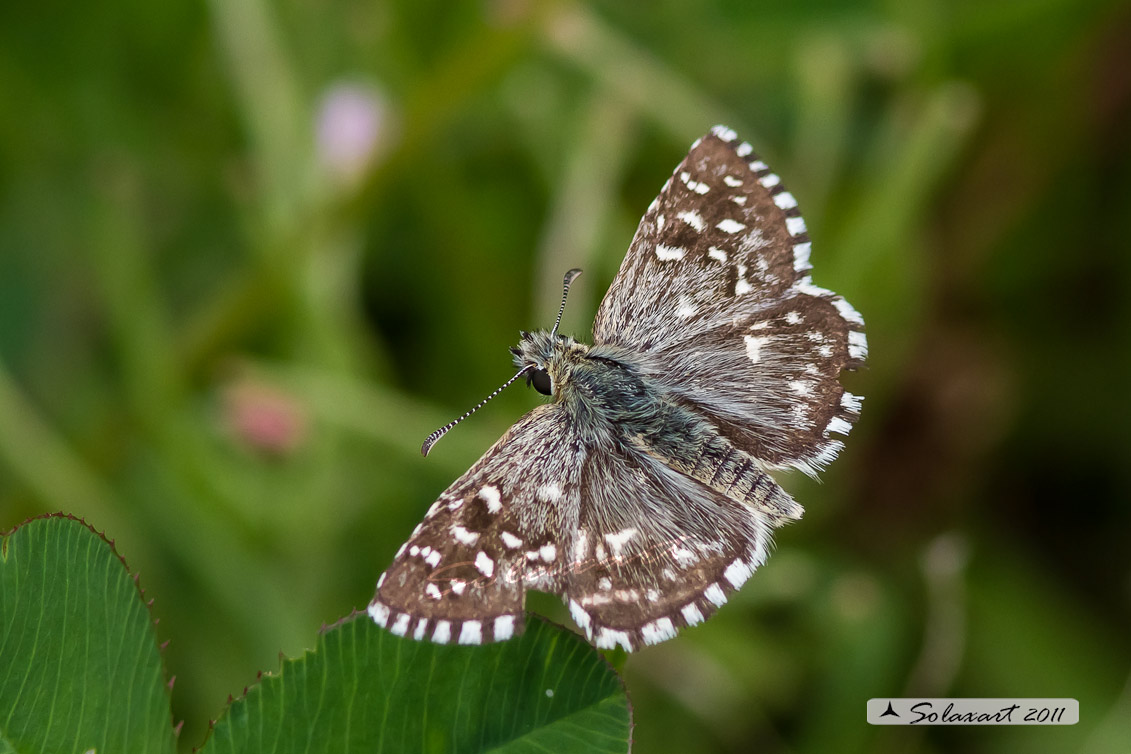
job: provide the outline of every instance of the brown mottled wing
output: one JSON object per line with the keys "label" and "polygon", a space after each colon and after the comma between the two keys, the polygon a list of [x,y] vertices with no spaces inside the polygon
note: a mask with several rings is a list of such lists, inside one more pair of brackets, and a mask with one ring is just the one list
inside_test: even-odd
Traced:
{"label": "brown mottled wing", "polygon": [[832,460],[843,444],[831,434],[846,434],[858,416],[860,398],[845,392],[838,381],[840,371],[860,367],[867,353],[863,319],[842,297],[813,285],[809,273],[810,240],[793,195],[783,189],[780,179],[731,130],[718,126],[694,145],[644,216],[625,259],[595,318],[594,343],[620,346],[639,353],[646,373],[699,408],[735,445],[763,461],[767,467],[796,467],[812,475]]}
{"label": "brown mottled wing", "polygon": [[530,587],[556,592],[560,567],[559,555],[568,548],[579,510],[579,481],[586,451],[559,404],[547,404],[525,415],[437,500],[379,580],[377,592],[367,611],[376,622],[396,634],[443,643],[475,644],[506,639],[521,630],[525,588]]}
{"label": "brown mottled wing", "polygon": [[573,618],[598,648],[622,647],[629,651],[673,637],[680,628],[704,621],[766,560],[774,522],[765,510],[774,500],[789,499],[766,472],[759,472],[751,496],[756,505],[748,505],[719,493],[631,447],[614,446],[593,451],[581,477],[582,502],[577,529],[570,552],[563,593]]}

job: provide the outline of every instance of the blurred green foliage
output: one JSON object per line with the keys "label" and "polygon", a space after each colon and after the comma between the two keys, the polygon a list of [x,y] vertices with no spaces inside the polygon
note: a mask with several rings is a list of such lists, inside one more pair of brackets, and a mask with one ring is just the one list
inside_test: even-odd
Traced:
{"label": "blurred green foliage", "polygon": [[[1131,336],[1131,8],[1114,0],[843,2],[420,2],[212,0],[204,3],[119,1],[99,4],[4,3],[0,13],[0,527],[43,511],[69,510],[108,532],[156,602],[184,751],[201,741],[207,720],[260,671],[313,645],[315,629],[368,602],[377,576],[437,493],[537,398],[514,388],[420,459],[420,440],[506,378],[517,329],[548,326],[564,269],[584,267],[562,328],[582,335],[644,209],[692,140],[718,121],[731,125],[766,157],[799,199],[814,240],[815,282],[844,294],[868,319],[871,366],[845,382],[867,397],[862,420],[823,485],[787,478],[808,517],[778,535],[778,552],[737,599],[709,623],[624,664],[635,710],[637,751],[722,752],[1125,752],[1131,739],[1131,443],[1128,439]],[[864,725],[865,699],[884,695],[1073,696],[1082,702],[1075,728],[879,729]]]}

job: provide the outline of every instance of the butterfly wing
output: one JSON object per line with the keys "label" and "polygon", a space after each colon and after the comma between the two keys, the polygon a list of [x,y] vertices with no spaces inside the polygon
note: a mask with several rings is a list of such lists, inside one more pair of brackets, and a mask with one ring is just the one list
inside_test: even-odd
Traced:
{"label": "butterfly wing", "polygon": [[795,467],[812,474],[832,460],[843,444],[830,433],[846,434],[859,414],[859,398],[845,392],[837,379],[842,370],[858,368],[867,356],[862,317],[840,296],[814,286],[809,275],[810,240],[793,196],[784,189],[779,179],[731,130],[718,126],[694,145],[643,217],[622,266],[598,310],[593,327],[595,343],[624,347],[639,354],[643,372],[699,408],[735,445],[761,460],[768,467]]}
{"label": "butterfly wing", "polygon": [[379,578],[377,593],[367,609],[375,621],[395,634],[442,643],[474,644],[504,640],[521,631],[525,588],[559,591],[561,563],[577,525],[580,475],[587,452],[559,404],[546,404],[525,415],[431,506],[424,520],[398,552],[391,567]]}
{"label": "butterfly wing", "polygon": [[[679,628],[704,621],[767,558],[773,522],[761,505],[747,505],[714,490],[630,446],[612,445],[596,449],[589,455],[581,477],[581,510],[561,590],[573,617],[591,642],[601,648],[622,647],[628,651],[671,638]],[[788,496],[762,471],[757,486],[762,504],[768,504],[771,498]]]}

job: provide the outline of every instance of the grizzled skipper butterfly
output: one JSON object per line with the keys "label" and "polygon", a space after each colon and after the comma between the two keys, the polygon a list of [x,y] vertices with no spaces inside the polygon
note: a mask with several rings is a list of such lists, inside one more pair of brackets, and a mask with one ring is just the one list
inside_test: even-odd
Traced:
{"label": "grizzled skipper butterfly", "polygon": [[[592,346],[557,333],[558,321],[550,332],[525,333],[512,351],[519,376],[552,400],[525,415],[433,504],[380,580],[368,613],[394,634],[443,643],[475,644],[508,639],[521,629],[526,589],[561,594],[578,626],[596,647],[632,649],[672,638],[679,628],[703,622],[766,558],[773,529],[800,517],[803,509],[769,476],[771,471],[792,467],[812,476],[834,459],[859,412],[861,399],[843,390],[838,374],[861,366],[867,351],[863,319],[843,298],[811,283],[809,237],[793,196],[732,130],[719,126],[696,142],[648,209],[594,321]],[[427,438],[423,453],[453,425],[455,421]],[[578,270],[565,277],[564,297]]]}

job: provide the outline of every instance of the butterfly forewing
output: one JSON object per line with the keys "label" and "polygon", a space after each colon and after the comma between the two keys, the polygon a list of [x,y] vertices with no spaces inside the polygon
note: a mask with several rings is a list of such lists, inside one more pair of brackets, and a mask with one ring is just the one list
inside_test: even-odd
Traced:
{"label": "butterfly forewing", "polygon": [[[593,331],[595,343],[612,343],[643,351],[681,341],[730,321],[732,317],[780,299],[807,271],[808,236],[791,195],[781,189],[780,181],[756,158],[748,144],[736,144],[732,132],[718,127],[695,144],[644,214],[620,269],[595,316]],[[791,206],[784,210],[776,202]]]}
{"label": "butterfly forewing", "polygon": [[859,413],[859,398],[843,391],[838,379],[840,371],[861,366],[867,350],[862,317],[841,297],[813,285],[809,273],[810,240],[796,202],[776,174],[727,128],[717,127],[693,147],[644,216],[620,270],[599,309],[594,326],[595,342],[621,345],[640,353],[642,367],[663,385],[695,402],[736,445],[774,468],[791,466],[812,474],[832,461],[843,443],[831,434],[846,435]]}
{"label": "butterfly forewing", "polygon": [[381,579],[369,611],[376,621],[396,633],[439,642],[477,643],[504,639],[521,630],[525,587],[533,580],[546,591],[554,591],[560,580],[559,552],[565,552],[577,523],[579,481],[585,449],[559,408],[554,404],[537,407],[512,427],[472,468],[452,484],[432,506]]}

